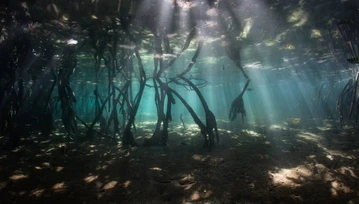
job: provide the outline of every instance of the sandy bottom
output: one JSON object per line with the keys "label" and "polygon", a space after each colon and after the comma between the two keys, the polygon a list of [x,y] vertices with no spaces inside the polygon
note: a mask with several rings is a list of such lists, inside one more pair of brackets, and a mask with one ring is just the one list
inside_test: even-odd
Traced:
{"label": "sandy bottom", "polygon": [[[340,128],[335,121],[303,120],[297,125],[287,126],[284,122],[272,125],[259,122],[255,125],[248,124],[241,128],[235,123],[219,122],[220,134],[220,142],[211,153],[202,148],[203,140],[195,125],[187,125],[186,129],[179,125],[172,124],[168,147],[149,147],[123,148],[113,140],[97,138],[91,140],[77,139],[72,142],[66,142],[62,133],[56,133],[46,140],[35,136],[22,141],[22,146],[13,152],[0,154],[0,203],[76,203],[80,204],[95,203],[206,203],[210,204],[223,203],[344,203],[352,204],[359,203],[359,131],[349,127]],[[154,123],[139,123],[136,140],[139,144],[153,132]]]}

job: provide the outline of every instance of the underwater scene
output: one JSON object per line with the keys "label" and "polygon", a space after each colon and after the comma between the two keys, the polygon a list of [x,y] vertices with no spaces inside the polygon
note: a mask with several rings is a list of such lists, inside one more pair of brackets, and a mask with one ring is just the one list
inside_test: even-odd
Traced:
{"label": "underwater scene", "polygon": [[88,0],[8,0],[0,4],[0,204],[35,203],[120,204],[124,203],[145,204],[241,204],[322,203],[359,204],[359,1],[354,0]]}

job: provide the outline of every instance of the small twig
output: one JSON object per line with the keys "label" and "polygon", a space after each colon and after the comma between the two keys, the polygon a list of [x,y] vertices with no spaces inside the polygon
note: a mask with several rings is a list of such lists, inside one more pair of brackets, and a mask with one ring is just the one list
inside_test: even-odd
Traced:
{"label": "small twig", "polygon": [[184,122],[182,118],[182,113],[180,116],[180,119],[182,123],[184,129],[186,129],[185,123]]}

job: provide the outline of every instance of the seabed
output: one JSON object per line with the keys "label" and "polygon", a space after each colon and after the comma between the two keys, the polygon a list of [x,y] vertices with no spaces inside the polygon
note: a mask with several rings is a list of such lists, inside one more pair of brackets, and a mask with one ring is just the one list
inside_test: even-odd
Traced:
{"label": "seabed", "polygon": [[141,145],[144,139],[151,136],[155,121],[138,122],[136,136],[139,147],[124,148],[117,140],[95,137],[91,140],[82,138],[81,134],[70,143],[62,132],[54,132],[47,140],[43,140],[42,136],[34,135],[21,141],[22,145],[11,153],[2,154],[0,158],[0,196],[3,203],[148,203],[279,203],[359,203],[359,148],[358,129],[348,125],[341,127],[337,121],[331,120],[307,119],[291,119],[277,123],[261,122],[241,124],[237,122],[218,121],[220,141],[210,153],[203,145],[203,139],[196,125],[190,124],[171,123],[168,146],[145,147]]}

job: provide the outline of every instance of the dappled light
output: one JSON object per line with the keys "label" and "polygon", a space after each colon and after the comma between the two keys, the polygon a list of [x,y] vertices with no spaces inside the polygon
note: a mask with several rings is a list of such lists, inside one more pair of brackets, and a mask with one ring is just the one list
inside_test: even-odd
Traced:
{"label": "dappled light", "polygon": [[298,10],[292,12],[292,14],[288,17],[288,21],[289,23],[293,23],[294,28],[295,27],[299,27],[302,26],[307,22],[308,18],[308,14],[304,11],[302,9],[298,9]]}
{"label": "dappled light", "polygon": [[349,175],[354,178],[358,178],[355,172],[354,173],[354,168],[352,167],[341,167],[336,171],[338,171],[342,174],[345,175]]}
{"label": "dappled light", "polygon": [[301,132],[303,133],[299,133],[296,135],[300,138],[302,138],[309,141],[319,142],[321,138],[319,135],[309,132]]}
{"label": "dappled light", "polygon": [[[36,179],[41,187],[35,188],[25,188],[15,194],[24,197],[48,198],[48,195],[61,195],[63,199],[72,192],[79,193],[88,191],[97,193],[90,195],[95,199],[104,202],[114,193],[119,193],[124,196],[136,195],[131,201],[141,200],[143,196],[147,196],[159,203],[169,199],[173,201],[184,202],[200,202],[208,200],[215,201],[237,199],[245,201],[245,195],[251,192],[257,196],[272,196],[272,194],[279,194],[287,188],[294,192],[285,197],[289,201],[301,201],[308,200],[304,188],[316,188],[317,183],[325,183],[324,189],[333,198],[337,199],[344,195],[356,195],[359,191],[355,183],[359,173],[353,161],[359,156],[355,148],[349,152],[342,152],[329,146],[325,138],[335,134],[332,129],[314,129],[304,126],[308,123],[305,119],[301,119],[301,127],[288,127],[287,120],[279,121],[269,126],[264,124],[250,125],[239,132],[230,126],[229,122],[221,122],[218,128],[222,136],[221,143],[216,146],[216,151],[211,153],[202,150],[201,135],[183,137],[182,132],[183,127],[178,126],[178,130],[171,133],[171,138],[166,149],[159,147],[124,149],[118,149],[117,144],[103,139],[66,144],[65,153],[69,155],[72,150],[82,148],[81,152],[71,153],[71,156],[63,156],[60,148],[48,152],[40,150],[45,148],[37,149],[53,159],[42,163],[42,157],[35,160],[33,166],[25,169],[15,171],[13,175],[0,182],[0,191],[13,188],[12,185],[23,185],[17,183]],[[140,133],[153,124],[147,123],[136,130]],[[52,141],[45,143],[36,143],[37,146],[52,144]],[[92,150],[96,150],[95,154],[87,154]],[[330,127],[334,128],[337,124],[331,123]],[[123,166],[129,161],[131,166]],[[73,190],[74,186],[79,186],[78,190]],[[186,128],[190,128],[190,124],[185,124]],[[26,146],[22,151],[29,151]],[[80,157],[88,162],[81,162]],[[43,175],[47,175],[45,179],[41,179]],[[176,129],[177,125],[169,129]],[[60,143],[55,142],[55,147]],[[16,182],[10,185],[10,181]]]}
{"label": "dappled light", "polygon": [[195,191],[194,191],[190,198],[192,202],[193,201],[196,201],[200,199],[200,195],[199,192]]}
{"label": "dappled light", "polygon": [[53,191],[56,193],[58,193],[63,192],[67,190],[67,184],[66,186],[65,182],[60,182],[62,183],[57,183],[52,186]]}
{"label": "dappled light", "polygon": [[162,169],[158,167],[153,167],[151,168],[150,169],[150,170],[157,171],[162,171]]}
{"label": "dappled light", "polygon": [[98,178],[98,175],[91,175],[85,178],[84,177],[84,181],[87,183],[90,183],[94,181]]}
{"label": "dappled light", "polygon": [[335,181],[331,182],[332,189],[331,187],[332,196],[336,197],[340,194],[338,193],[351,193],[352,191],[351,189],[344,184],[340,182],[336,181]]}
{"label": "dappled light", "polygon": [[123,184],[124,187],[127,188],[128,188],[131,183],[131,181],[127,180],[129,181],[125,181]]}
{"label": "dappled light", "polygon": [[32,196],[37,197],[41,197],[45,191],[45,189],[42,189],[38,188],[33,190],[30,192],[31,197]]}
{"label": "dappled light", "polygon": [[295,187],[299,186],[312,176],[312,174],[311,170],[304,166],[300,166],[295,168],[289,169],[282,169],[277,173],[269,173],[274,185],[281,185],[289,187]]}
{"label": "dappled light", "polygon": [[251,130],[247,130],[247,133],[252,136],[255,137],[261,137],[262,135],[256,132]]}
{"label": "dappled light", "polygon": [[103,186],[104,191],[105,190],[108,190],[113,188],[117,185],[117,181],[112,181],[110,182],[109,182]]}
{"label": "dappled light", "polygon": [[57,172],[61,172],[64,168],[65,167],[58,166],[56,167],[55,168],[56,173]]}
{"label": "dappled light", "polygon": [[16,175],[11,175],[13,176],[9,177],[10,180],[15,181],[24,179],[28,178],[28,176],[23,174],[14,174]]}

